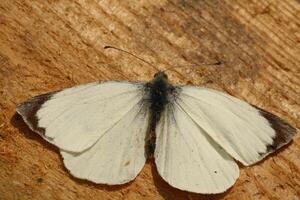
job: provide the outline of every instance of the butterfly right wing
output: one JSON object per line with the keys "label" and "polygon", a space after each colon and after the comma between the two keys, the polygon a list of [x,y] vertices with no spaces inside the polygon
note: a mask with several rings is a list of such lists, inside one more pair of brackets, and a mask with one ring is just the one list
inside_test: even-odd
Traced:
{"label": "butterfly right wing", "polygon": [[166,107],[156,128],[156,144],[154,156],[157,169],[161,177],[172,186],[182,190],[198,193],[203,193],[208,194],[224,192],[225,191],[234,184],[239,175],[239,169],[232,157],[228,154],[216,143],[210,138],[206,132],[193,121],[191,117],[174,102],[166,105]]}

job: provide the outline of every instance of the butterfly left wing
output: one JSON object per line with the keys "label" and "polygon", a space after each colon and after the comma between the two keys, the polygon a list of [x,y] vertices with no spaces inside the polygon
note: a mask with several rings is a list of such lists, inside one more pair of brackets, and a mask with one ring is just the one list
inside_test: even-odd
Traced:
{"label": "butterfly left wing", "polygon": [[230,155],[223,150],[218,144],[213,141],[203,129],[196,124],[193,120],[179,105],[174,102],[166,105],[166,107],[156,128],[156,144],[154,156],[157,169],[161,177],[172,186],[182,190],[198,193],[210,194],[223,192],[233,185],[239,175],[239,169],[237,165]]}

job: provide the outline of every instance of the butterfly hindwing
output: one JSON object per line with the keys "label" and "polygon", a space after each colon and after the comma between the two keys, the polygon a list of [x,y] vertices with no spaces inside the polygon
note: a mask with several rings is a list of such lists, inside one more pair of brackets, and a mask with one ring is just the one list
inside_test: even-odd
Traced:
{"label": "butterfly hindwing", "polygon": [[156,138],[155,161],[158,171],[161,177],[172,186],[182,190],[193,192],[210,194],[223,192],[233,185],[239,175],[239,169],[237,165],[230,155],[223,150],[220,146],[215,143],[201,127],[196,124],[193,120],[179,105],[174,102],[167,105],[156,128]]}
{"label": "butterfly hindwing", "polygon": [[144,165],[147,157],[145,150],[145,139],[148,126],[149,114],[148,106],[144,105],[142,101],[131,109],[127,114],[110,129],[90,148],[80,153],[70,153],[62,150],[61,154],[64,160],[64,164],[71,174],[76,177],[89,180],[96,183],[109,184],[122,184],[134,179],[140,171]]}

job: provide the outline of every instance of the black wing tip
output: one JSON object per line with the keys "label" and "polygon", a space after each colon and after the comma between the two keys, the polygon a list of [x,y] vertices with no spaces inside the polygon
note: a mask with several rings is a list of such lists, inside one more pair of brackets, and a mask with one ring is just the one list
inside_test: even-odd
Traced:
{"label": "black wing tip", "polygon": [[277,116],[267,111],[262,109],[255,106],[252,106],[259,110],[260,114],[266,119],[267,119],[272,128],[275,132],[276,133],[274,138],[273,139],[273,143],[267,146],[267,149],[265,153],[269,154],[289,143],[291,142],[293,137],[295,136],[297,132],[296,128],[295,128],[288,123],[284,120]]}
{"label": "black wing tip", "polygon": [[45,131],[45,129],[38,126],[38,120],[37,113],[45,102],[50,99],[55,92],[51,92],[51,93],[44,94],[37,96],[31,98],[26,101],[21,103],[16,106],[16,111],[23,119],[28,126],[34,131],[42,135],[44,135]]}
{"label": "black wing tip", "polygon": [[267,146],[267,150],[268,152],[272,152],[282,147],[292,141],[292,139],[296,134],[297,133],[296,128],[293,127],[285,121],[283,120],[277,116],[267,112],[261,112],[261,113],[269,122],[276,133],[275,137],[273,139],[273,143]]}

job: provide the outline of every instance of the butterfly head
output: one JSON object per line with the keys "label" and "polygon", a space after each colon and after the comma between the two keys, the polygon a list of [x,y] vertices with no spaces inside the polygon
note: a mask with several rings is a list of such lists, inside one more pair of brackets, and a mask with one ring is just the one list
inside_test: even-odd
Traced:
{"label": "butterfly head", "polygon": [[154,80],[168,81],[166,80],[168,80],[168,76],[166,75],[164,71],[161,71],[157,72],[154,76]]}

